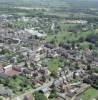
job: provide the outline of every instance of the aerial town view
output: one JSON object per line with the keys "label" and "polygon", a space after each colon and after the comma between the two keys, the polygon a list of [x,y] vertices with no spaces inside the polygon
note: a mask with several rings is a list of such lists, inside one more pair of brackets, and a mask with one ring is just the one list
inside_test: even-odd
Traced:
{"label": "aerial town view", "polygon": [[0,0],[0,100],[98,100],[98,0]]}

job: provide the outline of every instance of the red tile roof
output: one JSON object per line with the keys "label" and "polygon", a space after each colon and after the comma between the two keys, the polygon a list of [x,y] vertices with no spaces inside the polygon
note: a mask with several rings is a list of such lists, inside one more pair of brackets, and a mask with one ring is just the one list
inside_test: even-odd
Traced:
{"label": "red tile roof", "polygon": [[19,74],[20,72],[17,71],[13,69],[8,71],[5,73],[5,74],[9,76],[14,76]]}

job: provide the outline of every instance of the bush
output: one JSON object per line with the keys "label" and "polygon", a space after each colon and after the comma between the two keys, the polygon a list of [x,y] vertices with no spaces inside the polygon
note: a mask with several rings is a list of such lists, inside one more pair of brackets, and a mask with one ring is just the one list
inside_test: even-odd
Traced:
{"label": "bush", "polygon": [[96,43],[98,40],[98,34],[91,34],[87,36],[86,41],[93,43]]}

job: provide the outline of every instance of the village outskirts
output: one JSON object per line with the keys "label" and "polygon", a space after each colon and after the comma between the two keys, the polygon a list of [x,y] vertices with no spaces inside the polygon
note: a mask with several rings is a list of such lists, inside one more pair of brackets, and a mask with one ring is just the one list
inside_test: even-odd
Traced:
{"label": "village outskirts", "polygon": [[[60,30],[61,32],[61,27],[58,23],[57,25],[58,19],[59,18],[51,18],[46,16],[41,18],[42,17],[36,17],[18,16],[3,14],[4,15],[0,15],[0,100],[81,100],[79,96],[82,92],[90,88],[92,86],[97,88],[98,84],[95,85],[94,80],[98,79],[98,75],[96,70],[95,70],[98,65],[98,58],[92,49],[92,46],[90,46],[84,50],[79,45],[69,41],[63,43],[58,41],[59,38],[58,38],[53,34],[57,32],[59,37],[59,32]],[[67,20],[63,21],[59,19],[60,20],[62,24],[78,24],[82,26],[82,31],[84,32],[90,30],[86,26],[89,22],[85,20]],[[77,34],[81,31],[79,30],[70,29],[68,30],[71,35],[74,30]],[[53,36],[55,40],[50,40],[53,37],[48,33],[52,33]],[[83,41],[83,39],[79,37],[79,41]],[[43,99],[35,99],[38,98],[38,97]],[[96,100],[98,99],[93,99]]]}

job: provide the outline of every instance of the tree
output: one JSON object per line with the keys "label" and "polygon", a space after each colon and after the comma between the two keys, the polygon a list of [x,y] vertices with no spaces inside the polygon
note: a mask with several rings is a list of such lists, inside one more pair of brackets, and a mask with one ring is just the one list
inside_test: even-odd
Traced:
{"label": "tree", "polygon": [[57,74],[56,71],[52,71],[51,74],[51,76],[57,78]]}
{"label": "tree", "polygon": [[76,72],[74,72],[73,75],[73,79],[76,79]]}
{"label": "tree", "polygon": [[89,44],[89,48],[90,50],[94,49],[94,46],[91,44]]}
{"label": "tree", "polygon": [[87,70],[91,70],[91,66],[89,65],[87,65]]}
{"label": "tree", "polygon": [[57,93],[55,88],[53,88],[49,96],[49,98],[57,98]]}
{"label": "tree", "polygon": [[84,79],[83,82],[86,83],[90,84],[93,88],[98,89],[98,76],[96,75],[90,75],[89,77]]}
{"label": "tree", "polygon": [[96,97],[96,100],[98,100],[98,97]]}
{"label": "tree", "polygon": [[43,93],[35,92],[35,100],[47,100],[47,99]]}
{"label": "tree", "polygon": [[84,37],[80,37],[78,41],[80,42],[84,42],[85,38],[84,40]]}
{"label": "tree", "polygon": [[3,100],[1,97],[0,100]]}

